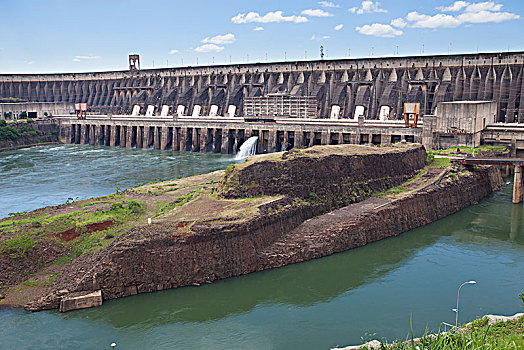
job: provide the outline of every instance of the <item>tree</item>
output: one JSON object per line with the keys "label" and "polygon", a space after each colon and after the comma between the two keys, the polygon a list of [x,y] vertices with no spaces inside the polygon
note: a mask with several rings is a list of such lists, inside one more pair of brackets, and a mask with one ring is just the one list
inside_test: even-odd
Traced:
{"label": "tree", "polygon": [[20,113],[19,118],[20,119],[27,119],[27,115],[28,116],[26,111],[24,111]]}

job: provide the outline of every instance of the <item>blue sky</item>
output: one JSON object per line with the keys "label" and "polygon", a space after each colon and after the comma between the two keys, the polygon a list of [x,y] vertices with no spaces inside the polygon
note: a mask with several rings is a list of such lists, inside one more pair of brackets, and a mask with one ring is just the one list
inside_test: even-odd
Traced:
{"label": "blue sky", "polygon": [[0,73],[69,72],[120,70],[127,68],[127,54],[140,53],[142,68],[188,66],[215,64],[259,62],[270,61],[304,60],[307,50],[307,59],[319,59],[319,45],[324,46],[328,59],[349,57],[393,56],[398,45],[399,55],[420,55],[424,44],[424,54],[447,54],[451,41],[453,53],[464,53],[524,50],[524,0],[483,1],[413,0],[383,0],[378,2],[369,0],[297,1],[253,0],[210,1],[112,0],[0,0]]}

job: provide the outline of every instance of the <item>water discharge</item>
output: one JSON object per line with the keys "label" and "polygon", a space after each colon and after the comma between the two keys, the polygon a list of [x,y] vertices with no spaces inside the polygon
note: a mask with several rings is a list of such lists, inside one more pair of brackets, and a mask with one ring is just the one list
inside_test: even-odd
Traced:
{"label": "water discharge", "polygon": [[258,136],[253,136],[248,139],[241,145],[239,150],[235,158],[237,160],[243,160],[248,157],[256,154],[257,148]]}
{"label": "water discharge", "polygon": [[[338,345],[356,344],[371,338],[404,339],[409,333],[409,323],[412,316],[415,333],[420,336],[427,326],[434,331],[442,321],[454,322],[457,287],[464,281],[476,280],[478,284],[465,286],[461,292],[460,323],[488,313],[512,314],[523,310],[517,294],[523,289],[524,263],[524,204],[511,205],[512,185],[508,184],[476,205],[444,219],[393,238],[325,258],[273,270],[225,280],[208,285],[170,290],[109,301],[101,307],[62,314],[55,311],[30,313],[18,309],[0,310],[0,348],[12,349],[45,348],[105,349],[115,341],[118,349],[160,348],[165,349],[199,348],[222,349],[326,349]],[[114,181],[129,185],[155,180],[159,177],[179,176],[226,167],[233,159],[222,156],[75,146],[59,146],[54,150],[44,148],[16,151],[6,155],[0,154],[2,174],[10,167],[4,158],[14,159],[9,177],[17,186],[12,189],[6,188],[7,178],[1,187],[0,204],[5,208],[27,199],[32,190],[37,207],[52,201],[54,188],[69,188],[77,196],[96,190],[100,192],[114,190]],[[42,187],[31,185],[48,178],[47,186],[52,186],[50,191],[41,193]],[[73,171],[71,176],[66,176],[67,170],[81,165],[83,170]],[[53,156],[39,158],[39,151],[50,152]],[[48,179],[59,181],[59,186]],[[161,170],[164,162],[170,164]]]}

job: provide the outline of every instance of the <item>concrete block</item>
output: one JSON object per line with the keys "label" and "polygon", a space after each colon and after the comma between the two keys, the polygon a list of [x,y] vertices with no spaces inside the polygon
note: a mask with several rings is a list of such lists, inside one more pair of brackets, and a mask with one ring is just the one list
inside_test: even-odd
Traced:
{"label": "concrete block", "polygon": [[91,293],[75,294],[63,297],[60,302],[59,311],[61,312],[65,312],[73,310],[88,308],[94,307],[102,305],[102,296],[101,289],[97,291]]}

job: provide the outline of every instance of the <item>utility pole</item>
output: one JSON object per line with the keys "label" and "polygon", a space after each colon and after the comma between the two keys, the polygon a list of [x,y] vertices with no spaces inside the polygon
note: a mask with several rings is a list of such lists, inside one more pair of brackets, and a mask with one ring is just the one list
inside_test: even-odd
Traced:
{"label": "utility pole", "polygon": [[307,59],[307,50],[305,50],[305,59]]}
{"label": "utility pole", "polygon": [[322,61],[324,58],[324,50],[323,46],[320,46],[320,57]]}

